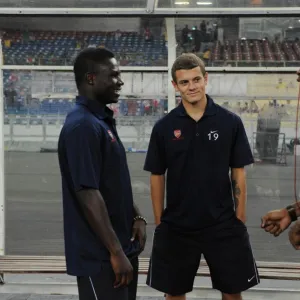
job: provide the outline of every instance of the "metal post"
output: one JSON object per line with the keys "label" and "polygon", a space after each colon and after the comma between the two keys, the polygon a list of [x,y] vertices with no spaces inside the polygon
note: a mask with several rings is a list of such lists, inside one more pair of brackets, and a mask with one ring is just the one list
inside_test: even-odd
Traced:
{"label": "metal post", "polygon": [[176,107],[176,97],[174,88],[171,81],[172,80],[171,71],[172,66],[176,58],[176,48],[177,44],[175,30],[175,19],[173,18],[166,18],[165,21],[167,31],[168,41],[167,48],[168,46],[168,112],[169,112]]}
{"label": "metal post", "polygon": [[9,133],[10,141],[12,142],[14,139],[14,123],[15,119],[11,117],[9,117]]}
{"label": "metal post", "polygon": [[44,142],[46,141],[47,131],[47,127],[46,129],[47,125],[47,120],[45,116],[44,115],[42,122],[43,141]]}
{"label": "metal post", "polygon": [[[5,191],[4,178],[5,174],[4,169],[4,132],[4,105],[3,72],[3,62],[2,43],[2,39],[0,39],[0,256],[5,255]],[[3,274],[0,274],[0,282],[3,283]]]}

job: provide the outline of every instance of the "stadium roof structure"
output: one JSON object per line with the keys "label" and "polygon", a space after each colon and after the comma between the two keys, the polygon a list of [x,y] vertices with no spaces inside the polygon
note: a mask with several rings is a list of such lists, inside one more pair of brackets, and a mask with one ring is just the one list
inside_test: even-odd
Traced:
{"label": "stadium roof structure", "polygon": [[155,1],[141,0],[62,0],[2,0],[0,3],[0,7],[76,7],[118,8],[147,8],[147,2],[154,2],[157,8],[181,8],[210,7],[214,7],[225,8],[230,7],[234,8],[241,7],[247,8],[256,7],[295,7],[300,6],[300,0],[159,0]]}
{"label": "stadium roof structure", "polygon": [[0,14],[65,14],[82,14],[101,15],[105,14],[116,15],[124,14],[133,15],[141,15],[145,14],[152,15],[180,15],[213,14],[234,15],[273,14],[280,14],[292,15],[299,14],[300,8],[300,0],[62,0],[0,0]]}

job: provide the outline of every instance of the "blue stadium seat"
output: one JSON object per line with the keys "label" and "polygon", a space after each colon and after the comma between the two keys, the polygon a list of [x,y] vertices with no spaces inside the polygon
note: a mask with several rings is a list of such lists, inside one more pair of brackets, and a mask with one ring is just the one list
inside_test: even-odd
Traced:
{"label": "blue stadium seat", "polygon": [[[163,37],[160,37],[150,42],[145,42],[143,36],[135,32],[125,32],[118,41],[115,39],[114,35],[101,32],[97,33],[85,32],[70,33],[60,32],[49,32],[41,31],[31,32],[30,35],[35,37],[33,41],[22,42],[19,38],[20,33],[8,30],[3,40],[9,38],[12,40],[10,48],[3,47],[4,51],[4,58],[5,64],[23,64],[27,65],[34,64],[59,65],[71,64],[74,56],[78,50],[75,45],[85,37],[88,45],[105,46],[115,52],[117,56],[126,53],[129,57],[126,61],[130,65],[143,65],[143,60],[148,66],[148,60],[151,60],[151,54],[154,53],[160,54],[166,65],[167,61],[167,51]],[[138,50],[144,57],[137,62],[134,56]],[[156,61],[152,59],[151,64],[156,66]]]}

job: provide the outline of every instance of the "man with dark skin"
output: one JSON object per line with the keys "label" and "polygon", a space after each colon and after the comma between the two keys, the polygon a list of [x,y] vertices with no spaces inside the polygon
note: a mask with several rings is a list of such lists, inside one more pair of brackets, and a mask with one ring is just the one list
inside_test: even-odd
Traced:
{"label": "man with dark skin", "polygon": [[102,299],[119,300],[136,300],[138,270],[138,255],[144,250],[146,239],[146,221],[134,204],[130,179],[125,150],[119,138],[113,113],[106,105],[112,103],[117,103],[123,83],[120,77],[120,71],[113,53],[106,49],[99,49],[90,48],[79,53],[74,64],[75,79],[79,94],[76,99],[76,106],[68,115],[60,135],[58,147],[59,162],[62,177],[65,248],[67,268],[67,273],[77,277],[80,300],[98,300]]}
{"label": "man with dark skin", "polygon": [[[291,223],[295,221],[295,224],[291,228],[289,234],[289,239],[291,244],[296,250],[300,250],[300,221],[296,221],[300,216],[300,203],[298,202],[281,209],[270,211],[266,215],[262,217],[262,222],[261,227],[267,232],[268,232],[276,237],[280,235],[284,231],[291,225]],[[298,77],[297,80],[300,84],[300,68],[297,72]]]}

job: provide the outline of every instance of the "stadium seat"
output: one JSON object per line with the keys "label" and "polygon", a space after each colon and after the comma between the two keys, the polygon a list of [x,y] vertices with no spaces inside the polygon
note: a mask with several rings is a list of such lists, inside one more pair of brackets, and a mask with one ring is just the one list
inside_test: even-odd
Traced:
{"label": "stadium seat", "polygon": [[[122,36],[117,40],[113,32],[75,32],[36,31],[28,33],[30,37],[29,41],[22,41],[21,33],[16,31],[7,30],[2,40],[11,39],[11,45],[8,49],[3,45],[4,63],[8,65],[71,65],[78,51],[84,47],[83,40],[85,40],[86,46],[99,47],[106,47],[110,49],[119,57],[126,54],[127,59],[122,61],[123,65],[125,63],[130,66],[167,65],[167,49],[163,37],[154,38],[152,41],[146,42],[143,35],[133,32],[122,32]],[[136,56],[137,51],[140,55],[140,57],[137,61]]]}

